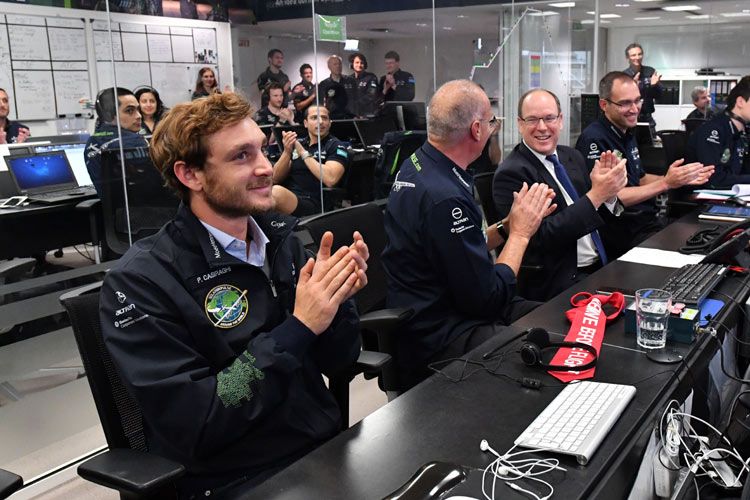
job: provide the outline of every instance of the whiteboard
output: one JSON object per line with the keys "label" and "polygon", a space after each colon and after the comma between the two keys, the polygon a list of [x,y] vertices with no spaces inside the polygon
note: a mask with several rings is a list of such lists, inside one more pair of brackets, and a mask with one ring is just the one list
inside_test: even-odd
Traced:
{"label": "whiteboard", "polygon": [[71,114],[82,113],[83,111],[80,101],[86,99],[90,99],[89,92],[89,76],[88,71],[54,71],[55,96],[58,114]]}
{"label": "whiteboard", "polygon": [[121,36],[123,48],[123,59],[127,61],[149,61],[147,42],[147,39],[145,33],[140,33],[122,32]]}
{"label": "whiteboard", "polygon": [[16,94],[16,105],[18,109],[18,115],[24,120],[47,119],[56,116],[55,109],[55,102],[53,92],[53,80],[51,71],[13,71]]}
{"label": "whiteboard", "polygon": [[190,100],[194,86],[193,75],[191,70],[185,64],[171,63],[151,63],[152,85],[160,94],[162,100],[167,107],[172,107],[176,104]]}
{"label": "whiteboard", "polygon": [[173,55],[173,60],[176,62],[181,62],[190,63],[195,62],[193,47],[193,37],[177,36],[173,35],[171,39]]}
{"label": "whiteboard", "polygon": [[[115,66],[117,81],[117,86],[126,88],[131,90],[137,87],[145,85],[150,85],[151,79],[149,69],[149,63],[135,62],[118,62]],[[111,67],[107,63],[97,65],[97,71],[99,86],[100,90],[114,86]]]}
{"label": "whiteboard", "polygon": [[[16,119],[15,107],[13,99],[13,89],[12,76],[10,71],[0,71],[0,88],[5,89],[8,94],[10,106],[9,118],[12,120]],[[4,25],[0,25],[0,68],[11,68],[11,63],[8,36]]]}
{"label": "whiteboard", "polygon": [[214,29],[205,29],[193,28],[193,36],[195,56],[194,62],[200,63],[213,64],[218,63],[218,56],[216,46],[216,37]]}
{"label": "whiteboard", "polygon": [[84,29],[59,28],[49,27],[47,30],[51,52],[51,59],[58,61],[80,61],[86,59],[86,49],[85,33]]}
{"label": "whiteboard", "polygon": [[170,36],[162,34],[147,34],[148,46],[149,60],[155,62],[172,62],[172,50]]}
{"label": "whiteboard", "polygon": [[[108,32],[104,31],[93,31],[94,36],[95,52],[97,61],[111,61],[112,54],[110,46],[110,37]],[[113,31],[111,39],[114,50],[114,57],[115,61],[119,61],[123,60],[123,51],[120,33]]]}
{"label": "whiteboard", "polygon": [[11,54],[13,60],[30,60],[35,61],[46,60],[50,60],[49,46],[45,26],[8,25],[8,29],[10,42]]}

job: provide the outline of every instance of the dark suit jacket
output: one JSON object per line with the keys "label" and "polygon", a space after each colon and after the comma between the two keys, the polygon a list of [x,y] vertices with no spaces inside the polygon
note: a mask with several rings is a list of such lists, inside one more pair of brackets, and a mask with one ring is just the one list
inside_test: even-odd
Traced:
{"label": "dark suit jacket", "polygon": [[591,180],[584,159],[578,151],[570,147],[557,145],[557,153],[580,197],[578,201],[568,207],[559,186],[544,166],[523,142],[515,147],[511,154],[502,162],[495,174],[493,182],[493,198],[500,217],[504,218],[510,211],[513,201],[513,192],[519,190],[525,181],[530,185],[536,182],[545,183],[554,190],[556,195],[553,201],[558,209],[543,220],[525,253],[518,279],[519,293],[526,298],[543,301],[549,299],[576,282],[577,264],[577,239],[604,225],[614,217],[603,204],[597,211],[585,194],[591,187]]}

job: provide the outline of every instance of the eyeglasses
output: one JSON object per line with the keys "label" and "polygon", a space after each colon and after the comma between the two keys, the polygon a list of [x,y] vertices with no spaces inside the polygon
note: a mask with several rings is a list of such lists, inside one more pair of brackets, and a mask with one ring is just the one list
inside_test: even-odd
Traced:
{"label": "eyeglasses", "polygon": [[519,117],[519,119],[529,126],[538,126],[541,121],[544,121],[545,124],[550,125],[556,122],[560,118],[560,114],[556,115],[549,115],[542,117],[531,117],[523,118]]}
{"label": "eyeglasses", "polygon": [[606,101],[616,106],[621,109],[629,109],[634,105],[639,109],[642,105],[644,101],[642,98],[634,101],[629,100],[625,101],[615,102],[609,99],[603,99]]}

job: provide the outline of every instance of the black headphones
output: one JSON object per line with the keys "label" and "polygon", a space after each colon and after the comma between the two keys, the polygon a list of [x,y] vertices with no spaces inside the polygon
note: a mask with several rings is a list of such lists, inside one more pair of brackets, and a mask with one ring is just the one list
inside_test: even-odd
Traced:
{"label": "black headphones", "polygon": [[133,95],[130,90],[120,87],[115,88],[111,87],[102,90],[96,95],[95,108],[99,121],[103,123],[112,123],[116,118],[116,109],[119,104],[119,97],[123,95]]}
{"label": "black headphones", "polygon": [[[542,328],[530,328],[526,338],[520,349],[521,360],[528,366],[537,366],[544,370],[557,371],[584,371],[594,367],[597,363],[598,355],[596,350],[593,346],[580,342],[551,342],[547,331]],[[556,365],[552,365],[543,361],[543,351],[556,348],[578,348],[587,351],[593,355],[593,360],[587,363],[578,366]]]}

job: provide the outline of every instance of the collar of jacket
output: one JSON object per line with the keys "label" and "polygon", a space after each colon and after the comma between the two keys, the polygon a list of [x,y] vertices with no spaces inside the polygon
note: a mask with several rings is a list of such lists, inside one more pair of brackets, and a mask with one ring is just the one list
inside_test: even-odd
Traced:
{"label": "collar of jacket", "polygon": [[[185,203],[181,203],[175,218],[177,224],[186,228],[188,233],[187,237],[197,243],[210,267],[220,267],[228,265],[245,264],[227,253],[223,248],[200,222]],[[298,218],[271,211],[265,213],[252,216],[270,241],[266,254],[267,259],[272,257],[280,244],[292,231],[298,222]]]}

